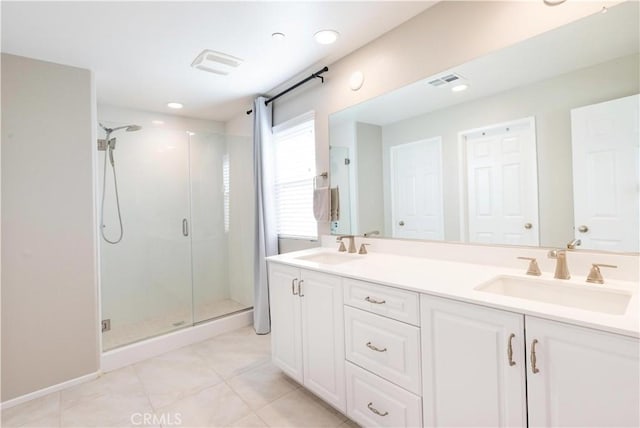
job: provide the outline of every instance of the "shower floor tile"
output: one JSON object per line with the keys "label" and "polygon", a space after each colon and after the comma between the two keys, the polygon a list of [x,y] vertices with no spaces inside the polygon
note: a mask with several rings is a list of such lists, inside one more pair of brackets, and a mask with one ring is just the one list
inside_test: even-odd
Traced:
{"label": "shower floor tile", "polygon": [[111,330],[102,334],[102,344],[105,351],[109,350],[172,331],[192,325],[194,321],[199,322],[219,317],[252,307],[245,305],[231,299],[224,299],[198,305],[195,308],[193,322],[190,308],[183,308],[159,317],[147,319],[139,322],[128,324],[119,324],[113,319]]}
{"label": "shower floor tile", "polygon": [[[97,379],[2,411],[2,426],[7,428],[20,427],[36,427],[40,428],[106,426],[128,427],[141,426],[145,427],[174,426],[186,428],[207,427],[320,427],[351,428],[357,426],[287,377],[270,362],[270,337],[256,335],[251,327],[245,327],[199,343],[105,374]],[[237,360],[233,365],[229,362],[233,359]]]}

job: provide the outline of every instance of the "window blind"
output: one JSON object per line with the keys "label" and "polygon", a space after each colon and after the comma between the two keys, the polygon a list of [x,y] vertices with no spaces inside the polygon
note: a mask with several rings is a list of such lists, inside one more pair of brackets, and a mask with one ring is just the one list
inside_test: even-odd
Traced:
{"label": "window blind", "polygon": [[277,223],[278,234],[282,237],[294,237],[312,239],[317,239],[317,223],[313,214],[313,182],[315,174],[315,144],[314,121],[310,120],[296,125],[290,128],[280,129],[274,133],[274,149],[275,175],[274,173]]}

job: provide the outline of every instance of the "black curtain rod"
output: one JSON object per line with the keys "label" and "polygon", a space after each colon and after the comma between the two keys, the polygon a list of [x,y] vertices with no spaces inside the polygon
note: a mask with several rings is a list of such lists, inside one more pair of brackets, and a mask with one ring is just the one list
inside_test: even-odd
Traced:
{"label": "black curtain rod", "polygon": [[[265,105],[267,105],[280,97],[302,85],[307,82],[313,79],[317,78],[321,79],[322,83],[324,83],[324,79],[321,75],[329,70],[327,66],[318,71],[312,74],[308,77],[302,80],[290,87],[276,95],[270,98],[265,101]],[[253,110],[245,111],[247,115],[251,114]]]}

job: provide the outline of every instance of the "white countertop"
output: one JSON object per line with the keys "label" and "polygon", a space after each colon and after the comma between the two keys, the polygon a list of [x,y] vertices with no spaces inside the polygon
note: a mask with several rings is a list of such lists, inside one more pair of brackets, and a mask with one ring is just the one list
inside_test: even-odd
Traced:
{"label": "white countertop", "polygon": [[[363,255],[339,253],[335,250],[323,247],[295,252],[269,257],[269,261],[345,277],[362,280],[418,292],[501,309],[625,335],[639,338],[640,334],[639,283],[616,280],[605,280],[605,285],[587,284],[582,276],[566,280],[553,280],[553,273],[546,272],[540,277],[526,276],[524,270],[497,266],[456,262],[425,258],[373,252]],[[521,298],[512,297],[476,290],[475,288],[499,276],[504,275],[526,279],[539,279],[565,285],[569,284],[601,290],[605,288],[632,294],[631,299],[623,315],[614,315]],[[324,264],[298,258],[322,253],[342,254],[354,260],[339,264]]]}

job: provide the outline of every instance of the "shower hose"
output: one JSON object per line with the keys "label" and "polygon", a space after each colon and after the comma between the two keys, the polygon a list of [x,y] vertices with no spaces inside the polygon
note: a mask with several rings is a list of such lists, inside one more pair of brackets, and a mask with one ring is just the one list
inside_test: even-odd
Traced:
{"label": "shower hose", "polygon": [[[121,212],[119,201],[118,187],[115,164],[113,154],[113,149],[111,144],[107,143],[108,155],[105,152],[103,175],[103,182],[101,206],[100,232],[103,239],[110,244],[117,244],[122,240],[124,232],[123,228]],[[107,238],[105,234],[104,212],[106,188],[107,158],[108,157],[112,167],[116,202],[120,233],[116,240],[111,240]]]}

